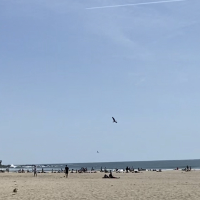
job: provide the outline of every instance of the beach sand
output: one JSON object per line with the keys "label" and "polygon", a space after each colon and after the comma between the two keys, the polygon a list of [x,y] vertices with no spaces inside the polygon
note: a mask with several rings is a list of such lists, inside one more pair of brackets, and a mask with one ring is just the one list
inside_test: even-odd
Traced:
{"label": "beach sand", "polygon": [[[90,199],[95,200],[102,199],[110,200],[114,199],[133,200],[146,200],[150,199],[155,200],[170,200],[174,199],[179,200],[200,200],[200,171],[182,172],[184,171],[169,171],[159,172],[147,171],[149,172],[133,173],[113,173],[114,176],[120,177],[120,179],[102,179],[104,173],[69,173],[69,177],[65,178],[63,173],[50,173],[40,174],[36,177],[33,177],[33,173],[26,173],[22,174],[18,173],[0,173],[0,199],[3,200],[11,199],[22,200],[45,200],[56,199],[60,200],[65,199],[69,200],[74,199]],[[17,191],[15,194],[12,190],[17,187]]]}

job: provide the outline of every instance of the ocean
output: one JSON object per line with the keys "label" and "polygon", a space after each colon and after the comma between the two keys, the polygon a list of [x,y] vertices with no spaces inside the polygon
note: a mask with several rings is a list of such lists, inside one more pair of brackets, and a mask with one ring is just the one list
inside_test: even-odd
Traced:
{"label": "ocean", "polygon": [[72,169],[77,170],[82,168],[83,167],[88,169],[89,170],[93,169],[96,170],[100,170],[102,166],[103,170],[106,166],[106,169],[111,170],[118,168],[116,169],[125,169],[128,165],[128,167],[136,169],[140,168],[148,170],[153,169],[171,170],[176,168],[183,169],[187,167],[185,166],[191,166],[192,169],[200,169],[200,159],[196,159],[192,160],[169,160],[149,161],[135,161],[115,162],[110,162],[80,163],[71,163],[51,164],[33,164],[21,165],[17,165],[13,167],[10,167],[10,171],[17,171],[20,169],[28,170],[28,169],[32,170],[32,165],[36,165],[37,166],[37,170],[42,170],[42,168],[46,171],[57,171],[65,168],[67,164],[70,170]]}

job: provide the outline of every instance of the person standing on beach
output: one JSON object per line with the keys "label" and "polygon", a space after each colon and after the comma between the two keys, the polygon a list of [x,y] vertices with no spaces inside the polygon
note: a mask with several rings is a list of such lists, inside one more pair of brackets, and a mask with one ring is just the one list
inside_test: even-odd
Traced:
{"label": "person standing on beach", "polygon": [[33,169],[34,173],[34,178],[36,176],[37,178],[37,173],[36,164],[34,167],[34,171]]}
{"label": "person standing on beach", "polygon": [[65,174],[67,179],[68,175],[69,169],[67,165],[66,165],[65,170]]}

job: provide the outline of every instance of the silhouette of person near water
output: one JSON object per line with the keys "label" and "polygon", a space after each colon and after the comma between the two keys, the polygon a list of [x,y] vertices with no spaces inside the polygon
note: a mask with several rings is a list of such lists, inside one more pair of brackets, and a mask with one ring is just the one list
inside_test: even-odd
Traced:
{"label": "silhouette of person near water", "polygon": [[37,169],[35,165],[34,167],[34,171],[33,169],[34,175],[34,177],[37,177]]}
{"label": "silhouette of person near water", "polygon": [[69,168],[66,164],[65,171],[66,179],[68,176]]}

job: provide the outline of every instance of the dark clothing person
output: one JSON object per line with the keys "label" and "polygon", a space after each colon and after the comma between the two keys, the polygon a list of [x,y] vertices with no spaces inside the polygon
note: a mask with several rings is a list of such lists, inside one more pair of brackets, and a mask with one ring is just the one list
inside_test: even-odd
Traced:
{"label": "dark clothing person", "polygon": [[109,178],[116,178],[112,175],[112,171],[110,170]]}
{"label": "dark clothing person", "polygon": [[126,172],[127,174],[129,169],[127,165],[126,170]]}
{"label": "dark clothing person", "polygon": [[103,178],[109,178],[109,176],[105,174]]}
{"label": "dark clothing person", "polygon": [[34,171],[33,169],[34,173],[34,178],[36,176],[37,178],[37,170],[35,165],[34,167]]}
{"label": "dark clothing person", "polygon": [[67,165],[66,165],[65,170],[65,174],[67,179],[68,175],[69,169]]}

